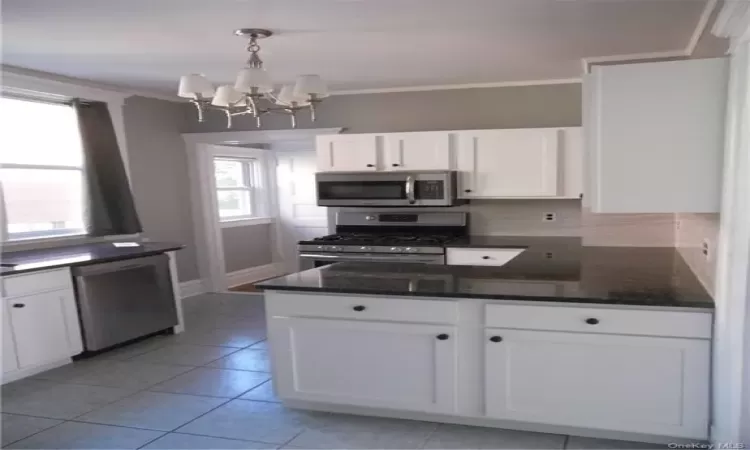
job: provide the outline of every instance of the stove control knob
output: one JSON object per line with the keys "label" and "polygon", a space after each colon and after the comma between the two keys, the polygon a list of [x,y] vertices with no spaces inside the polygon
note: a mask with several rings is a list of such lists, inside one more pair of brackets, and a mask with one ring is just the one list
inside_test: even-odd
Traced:
{"label": "stove control knob", "polygon": [[376,220],[376,216],[372,215],[368,215],[364,218],[368,221],[372,221]]}
{"label": "stove control knob", "polygon": [[327,250],[332,251],[340,251],[342,250],[341,247],[337,246],[329,246],[328,245]]}
{"label": "stove control knob", "polygon": [[403,252],[404,250],[403,248],[399,247],[391,247],[390,250],[390,252],[394,252],[398,253],[399,252]]}
{"label": "stove control knob", "polygon": [[316,250],[324,250],[327,248],[324,246],[318,245],[320,246],[316,246]]}
{"label": "stove control knob", "polygon": [[372,251],[372,249],[371,247],[363,246],[359,248],[359,250],[364,252],[368,252]]}
{"label": "stove control knob", "polygon": [[409,253],[414,253],[418,252],[418,248],[408,247],[404,249],[404,252]]}

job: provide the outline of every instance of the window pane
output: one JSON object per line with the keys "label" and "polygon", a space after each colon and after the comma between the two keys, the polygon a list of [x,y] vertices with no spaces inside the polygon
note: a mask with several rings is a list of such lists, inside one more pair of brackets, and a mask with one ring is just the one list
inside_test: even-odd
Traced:
{"label": "window pane", "polygon": [[235,191],[217,191],[219,215],[221,219],[245,216],[252,216],[251,197],[250,191],[244,190],[239,190]]}
{"label": "window pane", "polygon": [[242,161],[232,160],[216,159],[214,162],[216,183],[217,187],[243,187],[247,186],[243,169],[244,164]]}
{"label": "window pane", "polygon": [[68,105],[42,103],[5,98],[0,98],[0,121],[2,128],[0,135],[0,163],[34,164],[39,165],[60,165],[82,167],[83,157],[77,119],[74,109]]}
{"label": "window pane", "polygon": [[72,234],[84,233],[83,211],[84,207],[83,174],[82,170],[8,169],[0,169],[6,208],[9,239],[19,239],[45,237]]}

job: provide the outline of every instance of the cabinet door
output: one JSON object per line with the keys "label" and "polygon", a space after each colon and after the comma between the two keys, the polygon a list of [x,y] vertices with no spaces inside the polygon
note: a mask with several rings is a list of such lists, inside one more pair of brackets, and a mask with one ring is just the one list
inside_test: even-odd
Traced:
{"label": "cabinet door", "polygon": [[8,303],[12,331],[15,341],[19,367],[23,369],[57,361],[70,356],[69,343],[64,305],[67,296],[72,295],[70,290],[60,290],[43,293],[6,299]]}
{"label": "cabinet door", "polygon": [[7,302],[2,302],[0,305],[0,314],[2,314],[2,365],[3,363],[2,369],[3,373],[13,371],[18,369],[18,363],[15,345],[10,323],[10,316]]}
{"label": "cabinet door", "polygon": [[404,324],[293,318],[271,318],[268,330],[274,343],[274,379],[282,398],[431,412],[454,412],[456,398],[456,328],[449,326]]}
{"label": "cabinet door", "polygon": [[708,436],[710,340],[659,338],[649,337],[530,331],[502,329],[487,329],[485,338],[485,393],[486,415],[495,418],[563,425],[704,439]]}
{"label": "cabinet door", "polygon": [[318,170],[323,171],[376,171],[378,167],[377,136],[373,134],[357,134],[345,135],[325,135],[316,137],[316,147],[318,162]]}
{"label": "cabinet door", "polygon": [[587,151],[591,157],[592,182],[591,189],[595,191],[591,205],[593,213],[714,213],[720,210],[728,71],[728,58],[713,58],[677,61],[601,66],[593,66],[591,75],[584,78],[584,126],[591,128]]}
{"label": "cabinet door", "polygon": [[540,197],[553,197],[558,195],[558,129],[508,129],[459,132],[459,138],[457,163],[461,174],[461,183],[460,194],[467,198]]}
{"label": "cabinet door", "polygon": [[428,170],[448,170],[452,169],[450,146],[451,134],[447,132],[425,132],[423,133],[394,133],[384,135],[384,169],[390,171],[409,170],[413,171]]}

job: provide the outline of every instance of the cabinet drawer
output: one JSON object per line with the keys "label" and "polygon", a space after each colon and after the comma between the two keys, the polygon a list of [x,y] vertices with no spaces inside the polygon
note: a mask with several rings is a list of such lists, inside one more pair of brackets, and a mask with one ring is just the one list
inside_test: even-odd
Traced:
{"label": "cabinet drawer", "polygon": [[502,266],[517,256],[524,251],[524,249],[492,248],[448,248],[446,251],[446,260],[448,265],[464,265],[487,266]]}
{"label": "cabinet drawer", "polygon": [[407,322],[434,323],[456,323],[458,315],[458,302],[397,298],[346,296],[334,296],[280,293],[276,292],[266,292],[265,297],[268,316],[337,318],[371,320],[381,320]]}
{"label": "cabinet drawer", "polygon": [[71,274],[69,268],[55,270],[8,276],[2,278],[5,296],[9,297],[25,295],[57,289],[63,289],[72,288]]}
{"label": "cabinet drawer", "polygon": [[697,338],[710,339],[712,330],[712,314],[700,312],[662,311],[592,308],[532,306],[487,304],[485,322],[487,327],[596,333]]}

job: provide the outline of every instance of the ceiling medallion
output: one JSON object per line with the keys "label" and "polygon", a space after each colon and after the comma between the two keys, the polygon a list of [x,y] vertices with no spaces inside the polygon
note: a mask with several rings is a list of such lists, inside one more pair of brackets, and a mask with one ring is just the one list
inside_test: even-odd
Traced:
{"label": "ceiling medallion", "polygon": [[312,122],[316,120],[316,106],[328,93],[326,85],[318,75],[298,75],[295,85],[283,85],[278,92],[274,94],[274,86],[270,77],[263,67],[263,62],[259,56],[260,48],[258,40],[268,38],[273,34],[270,30],[254,28],[235,29],[234,35],[249,39],[247,50],[250,54],[246,67],[239,72],[234,85],[223,85],[215,89],[210,81],[203,74],[191,74],[182,76],[179,83],[178,96],[189,99],[196,107],[199,122],[204,122],[206,110],[210,109],[223,111],[227,118],[227,128],[231,128],[233,116],[248,115],[254,116],[257,128],[261,126],[261,117],[268,113],[278,113],[290,115],[292,129],[297,127],[296,112],[305,109],[309,109]]}

